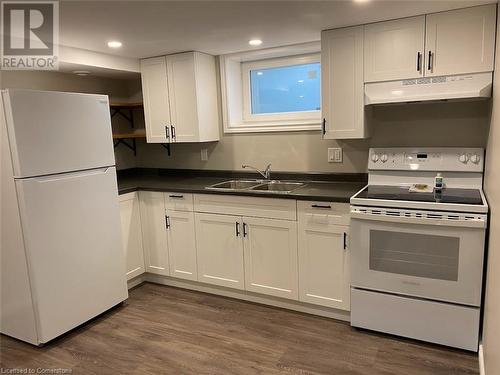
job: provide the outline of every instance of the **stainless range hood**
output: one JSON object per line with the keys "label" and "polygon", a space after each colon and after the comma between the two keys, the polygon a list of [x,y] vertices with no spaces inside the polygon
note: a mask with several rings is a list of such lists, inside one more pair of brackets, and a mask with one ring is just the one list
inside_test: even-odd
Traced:
{"label": "stainless range hood", "polygon": [[367,83],[365,85],[365,105],[430,101],[453,100],[480,98],[487,98],[491,97],[492,89],[492,72],[461,75],[433,77],[428,77],[398,81]]}

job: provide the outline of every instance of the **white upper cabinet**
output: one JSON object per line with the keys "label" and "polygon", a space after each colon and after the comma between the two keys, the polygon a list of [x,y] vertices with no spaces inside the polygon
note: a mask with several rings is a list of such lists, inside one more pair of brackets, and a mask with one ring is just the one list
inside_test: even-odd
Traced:
{"label": "white upper cabinet", "polygon": [[364,64],[365,82],[385,81],[412,78],[417,78],[423,76],[423,64],[425,25],[425,16],[414,17],[366,25],[365,26]]}
{"label": "white upper cabinet", "polygon": [[169,275],[168,249],[166,227],[167,224],[165,212],[164,195],[160,192],[152,192],[142,191],[139,193],[140,199],[140,209],[146,270],[148,272],[163,275]]}
{"label": "white upper cabinet", "polygon": [[162,143],[169,142],[169,135],[171,122],[167,78],[167,69],[165,56],[143,60],[141,62],[141,71],[142,91],[144,103],[144,113],[147,142],[152,143]]}
{"label": "white upper cabinet", "polygon": [[145,272],[144,264],[143,245],[142,241],[141,222],[139,204],[139,202],[136,191],[132,193],[124,194],[119,196],[120,213],[123,243],[126,260],[126,273],[127,281]]}
{"label": "white upper cabinet", "polygon": [[294,221],[243,217],[243,226],[245,271],[245,290],[290,299],[298,299],[297,239],[297,223]]}
{"label": "white upper cabinet", "polygon": [[364,66],[364,82],[372,82],[410,79],[424,77],[474,73],[481,72],[493,71],[495,40],[496,14],[496,4],[462,9],[397,20],[365,25]]}
{"label": "white upper cabinet", "polygon": [[425,76],[435,76],[493,71],[495,44],[496,10],[496,4],[487,5],[433,14],[426,16],[426,57]]}
{"label": "white upper cabinet", "polygon": [[364,114],[363,57],[363,26],[352,27],[322,32],[321,41],[322,97],[323,133],[324,139],[337,139],[364,138],[369,135],[365,125]]}
{"label": "white upper cabinet", "polygon": [[206,142],[219,140],[219,117],[217,91],[215,57],[198,52],[190,52],[141,60],[141,70],[147,141],[152,143],[179,142]]}

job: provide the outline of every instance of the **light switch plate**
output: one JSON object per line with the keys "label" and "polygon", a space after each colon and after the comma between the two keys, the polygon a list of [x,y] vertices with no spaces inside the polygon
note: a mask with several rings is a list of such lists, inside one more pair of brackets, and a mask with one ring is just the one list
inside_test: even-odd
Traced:
{"label": "light switch plate", "polygon": [[206,149],[201,149],[201,161],[208,161],[208,149],[204,148]]}
{"label": "light switch plate", "polygon": [[328,162],[331,163],[342,163],[343,158],[342,149],[343,148],[328,148]]}

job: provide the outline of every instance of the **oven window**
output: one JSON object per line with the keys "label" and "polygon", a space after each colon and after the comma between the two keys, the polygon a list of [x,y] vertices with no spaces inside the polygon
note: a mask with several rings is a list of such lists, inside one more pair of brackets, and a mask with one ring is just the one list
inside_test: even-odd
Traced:
{"label": "oven window", "polygon": [[410,233],[404,233],[376,230],[370,230],[370,257],[369,261],[371,270],[435,279],[454,281],[458,281],[459,253],[459,238],[424,234]]}

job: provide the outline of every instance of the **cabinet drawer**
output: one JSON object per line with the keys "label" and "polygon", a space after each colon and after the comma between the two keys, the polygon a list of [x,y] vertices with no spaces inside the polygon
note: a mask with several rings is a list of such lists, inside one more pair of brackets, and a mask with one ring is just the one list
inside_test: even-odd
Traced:
{"label": "cabinet drawer", "polygon": [[348,203],[328,202],[304,201],[297,201],[299,220],[309,221],[315,223],[322,224],[326,224],[349,225],[350,217],[350,206]]}
{"label": "cabinet drawer", "polygon": [[202,212],[223,214],[243,216],[269,218],[289,220],[297,220],[296,209],[296,201],[291,199],[268,198],[218,195],[202,194],[196,194],[194,197],[194,210],[197,212]]}
{"label": "cabinet drawer", "polygon": [[164,194],[165,200],[165,206],[166,210],[187,211],[193,211],[193,194],[187,193],[189,194],[182,193],[168,192]]}

